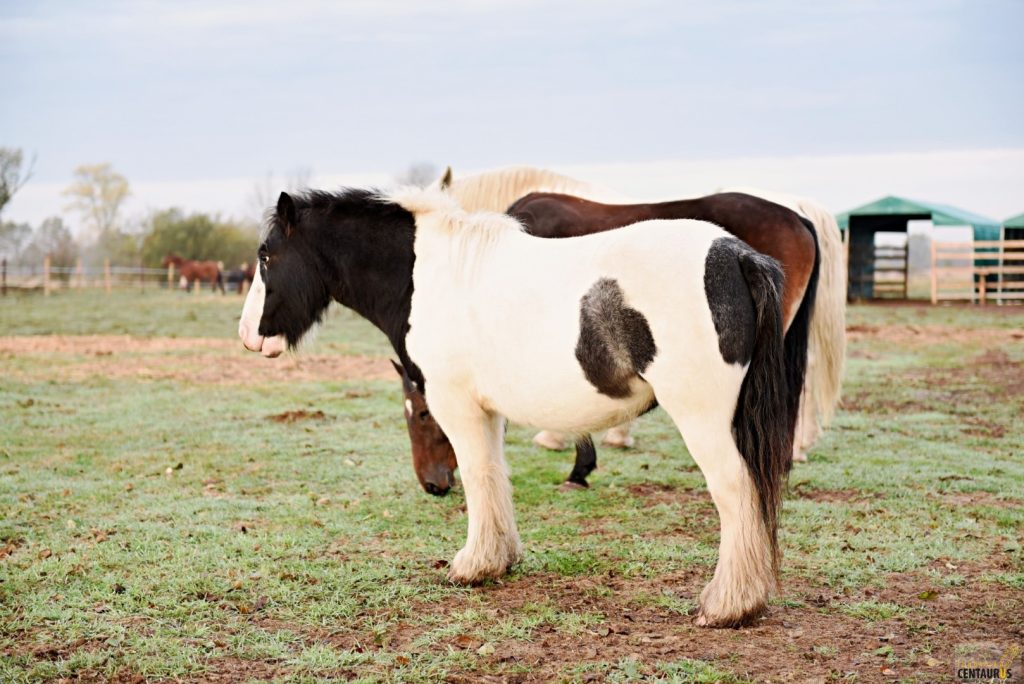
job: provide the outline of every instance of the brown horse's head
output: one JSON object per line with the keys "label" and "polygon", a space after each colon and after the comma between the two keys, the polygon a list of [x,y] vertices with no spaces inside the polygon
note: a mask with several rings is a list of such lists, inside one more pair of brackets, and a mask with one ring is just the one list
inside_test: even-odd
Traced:
{"label": "brown horse's head", "polygon": [[168,253],[163,259],[161,263],[161,266],[166,268],[168,265],[173,264],[177,265],[181,260],[178,256],[172,253]]}
{"label": "brown horse's head", "polygon": [[454,471],[457,466],[454,450],[449,440],[430,413],[424,396],[416,387],[400,364],[392,361],[395,370],[401,376],[405,398],[405,415],[412,448],[414,469],[422,486],[427,492],[437,496],[445,495],[454,484]]}

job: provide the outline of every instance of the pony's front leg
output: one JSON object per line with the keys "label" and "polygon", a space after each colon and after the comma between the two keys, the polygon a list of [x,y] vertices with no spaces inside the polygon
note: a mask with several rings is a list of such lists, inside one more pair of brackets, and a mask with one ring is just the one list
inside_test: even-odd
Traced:
{"label": "pony's front leg", "polygon": [[487,413],[475,407],[471,410],[454,410],[431,398],[431,410],[453,445],[465,493],[468,522],[467,544],[455,555],[448,576],[455,583],[470,584],[501,576],[522,557],[522,546],[515,523],[508,470],[504,456],[504,419],[498,415]]}

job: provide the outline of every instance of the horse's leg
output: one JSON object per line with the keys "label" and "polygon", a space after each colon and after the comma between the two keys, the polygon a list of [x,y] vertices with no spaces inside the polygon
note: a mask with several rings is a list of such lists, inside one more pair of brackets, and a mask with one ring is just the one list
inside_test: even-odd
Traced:
{"label": "horse's leg", "polygon": [[631,435],[632,421],[629,421],[608,429],[602,440],[602,444],[618,448],[630,448],[634,446],[635,440]]}
{"label": "horse's leg", "polygon": [[589,487],[586,478],[596,467],[596,451],[590,435],[583,435],[577,439],[575,446],[576,450],[576,457],[573,468],[565,483],[560,487],[564,490],[576,489]]}
{"label": "horse's leg", "polygon": [[538,446],[551,450],[560,451],[568,447],[564,434],[555,431],[543,430],[534,435],[533,442]]}
{"label": "horse's leg", "polygon": [[797,421],[795,427],[793,443],[793,462],[804,462],[808,461],[807,452],[815,442],[820,432],[813,397],[813,392],[805,385],[800,398]]}
{"label": "horse's leg", "polygon": [[468,527],[466,545],[456,554],[447,577],[453,582],[470,584],[502,576],[522,555],[522,546],[515,522],[508,471],[504,456],[504,419],[498,415],[486,413],[477,407],[455,406],[430,394],[431,412],[451,441],[456,455],[466,500]]}
{"label": "horse's leg", "polygon": [[[704,475],[708,489],[719,514],[721,530],[719,557],[713,578],[701,593],[697,625],[719,627],[736,626],[749,622],[764,611],[770,594],[776,586],[773,544],[760,510],[759,498],[749,471],[737,447],[732,430],[732,420],[742,374],[734,370],[735,379],[721,378],[714,393],[686,392],[678,385],[669,392],[657,392],[657,399],[678,427],[692,456]],[[732,384],[736,391],[727,391]]]}

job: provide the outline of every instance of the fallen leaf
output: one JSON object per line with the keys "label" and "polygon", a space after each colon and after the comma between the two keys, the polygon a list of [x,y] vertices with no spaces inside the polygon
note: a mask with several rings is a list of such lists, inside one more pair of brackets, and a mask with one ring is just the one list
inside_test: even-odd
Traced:
{"label": "fallen leaf", "polygon": [[459,635],[454,640],[457,647],[465,649],[476,648],[481,641],[468,635]]}
{"label": "fallen leaf", "polygon": [[489,656],[495,654],[495,648],[493,644],[489,643],[485,643],[477,649],[477,654],[481,656]]}
{"label": "fallen leaf", "polygon": [[395,658],[395,661],[398,665],[403,666],[410,664],[410,658],[400,655]]}
{"label": "fallen leaf", "polygon": [[325,506],[329,504],[331,500],[327,497],[322,497],[316,501],[316,504],[320,506]]}
{"label": "fallen leaf", "polygon": [[890,668],[884,667],[880,669],[881,675],[888,676],[893,676],[893,677],[897,676],[896,671]]}
{"label": "fallen leaf", "polygon": [[449,561],[443,559],[439,559],[432,562],[431,564],[432,568],[436,569],[440,569],[448,567]]}
{"label": "fallen leaf", "polygon": [[44,560],[51,557],[53,555],[51,549],[42,549],[38,555],[39,559]]}
{"label": "fallen leaf", "polygon": [[921,592],[917,597],[922,600],[933,600],[938,596],[938,592],[935,590],[928,590]]}

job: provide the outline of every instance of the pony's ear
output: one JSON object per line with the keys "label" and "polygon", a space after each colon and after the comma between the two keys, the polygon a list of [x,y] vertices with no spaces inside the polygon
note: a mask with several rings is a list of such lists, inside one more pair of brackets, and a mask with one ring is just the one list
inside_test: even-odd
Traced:
{"label": "pony's ear", "polygon": [[453,179],[452,170],[451,166],[447,166],[445,172],[439,182],[440,189],[444,190],[450,187],[452,183]]}
{"label": "pony's ear", "polygon": [[291,237],[297,222],[297,213],[294,201],[290,195],[286,192],[281,192],[277,205],[277,215],[284,226],[286,237]]}

